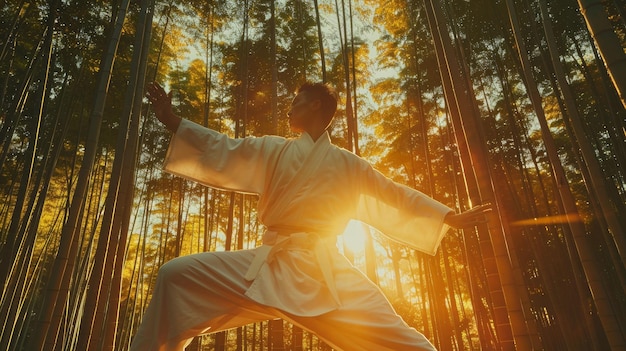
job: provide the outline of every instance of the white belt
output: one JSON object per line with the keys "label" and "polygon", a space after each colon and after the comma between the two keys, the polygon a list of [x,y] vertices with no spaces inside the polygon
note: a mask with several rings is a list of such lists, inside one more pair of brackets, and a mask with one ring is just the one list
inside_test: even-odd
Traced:
{"label": "white belt", "polygon": [[256,255],[244,277],[246,280],[251,281],[255,279],[264,263],[270,264],[274,260],[276,253],[288,247],[292,247],[308,249],[313,251],[327,287],[336,303],[340,306],[340,301],[332,272],[332,267],[327,245],[331,245],[330,239],[333,239],[332,244],[334,244],[334,236],[328,239],[322,239],[318,235],[309,233],[301,232],[283,235],[275,231],[267,230],[263,236],[263,245],[256,249]]}

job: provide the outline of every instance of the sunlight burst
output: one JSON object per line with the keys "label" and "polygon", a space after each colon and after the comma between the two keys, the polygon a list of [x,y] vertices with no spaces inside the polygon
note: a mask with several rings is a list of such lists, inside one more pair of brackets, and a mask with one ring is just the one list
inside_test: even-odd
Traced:
{"label": "sunlight burst", "polygon": [[351,220],[342,234],[342,239],[347,248],[349,248],[353,253],[363,252],[365,248],[365,229],[364,224],[360,222],[355,220]]}

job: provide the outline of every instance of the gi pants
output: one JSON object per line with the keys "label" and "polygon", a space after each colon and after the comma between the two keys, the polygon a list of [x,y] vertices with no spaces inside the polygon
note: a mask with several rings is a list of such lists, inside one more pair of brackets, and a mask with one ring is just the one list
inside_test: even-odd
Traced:
{"label": "gi pants", "polygon": [[[196,335],[221,331],[264,320],[280,318],[313,333],[336,350],[355,351],[392,351],[435,350],[434,346],[420,333],[406,324],[396,313],[379,288],[354,267],[338,252],[331,252],[333,265],[332,271],[341,305],[331,311],[315,316],[296,315],[287,311],[262,304],[245,295],[252,283],[244,278],[259,249],[225,252],[207,252],[176,258],[166,263],[160,268],[152,298],[131,346],[132,351],[166,351],[183,350]],[[299,281],[278,281],[276,289],[289,289]]]}

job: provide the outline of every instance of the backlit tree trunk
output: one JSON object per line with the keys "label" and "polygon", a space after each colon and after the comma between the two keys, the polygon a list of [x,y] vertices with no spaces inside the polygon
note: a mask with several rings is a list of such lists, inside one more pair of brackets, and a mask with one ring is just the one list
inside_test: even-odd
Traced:
{"label": "backlit tree trunk", "polygon": [[61,239],[50,277],[44,304],[43,312],[39,320],[36,337],[32,338],[32,342],[29,349],[36,350],[52,349],[56,342],[54,337],[59,329],[59,324],[51,325],[53,314],[57,305],[63,306],[67,298],[67,290],[60,288],[69,286],[69,278],[73,270],[73,264],[69,262],[75,260],[77,243],[76,239],[79,235],[78,231],[81,221],[84,201],[92,170],[96,156],[103,112],[115,57],[127,9],[130,2],[126,0],[121,5],[109,38],[106,55],[104,55],[100,67],[96,98],[91,115],[87,143],[76,186],[69,211],[69,215],[61,233]]}
{"label": "backlit tree trunk", "polygon": [[601,55],[608,72],[619,95],[623,105],[626,107],[626,55],[617,35],[613,29],[607,15],[604,4],[601,0],[578,0],[579,7],[585,19],[588,28]]}
{"label": "backlit tree trunk", "polygon": [[[507,211],[503,204],[495,195],[492,182],[486,148],[478,119],[478,109],[474,102],[472,87],[467,85],[467,80],[462,80],[468,73],[462,74],[454,48],[452,47],[439,1],[425,1],[430,25],[436,45],[440,40],[442,47],[437,51],[442,81],[449,83],[443,85],[460,153],[466,184],[472,205],[484,202],[493,203],[499,211]],[[519,293],[526,293],[518,287],[513,268],[516,263],[512,262],[508,251],[502,223],[505,219],[498,211],[493,211],[488,226],[490,246],[484,237],[480,248],[487,250],[483,253],[485,260],[485,267],[488,272],[490,291],[494,305],[494,315],[500,347],[505,350],[511,350],[515,348],[530,349],[536,341],[529,331],[527,324],[533,321],[526,319]],[[485,236],[486,226],[479,226],[479,235]],[[466,147],[468,155],[463,157]]]}
{"label": "backlit tree trunk", "polygon": [[[13,210],[7,238],[0,251],[0,286],[3,286],[1,313],[3,328],[1,334],[0,346],[9,346],[12,338],[19,333],[14,329],[20,303],[15,299],[22,299],[21,294],[15,295],[17,287],[16,282],[19,276],[18,272],[23,270],[25,262],[29,262],[30,249],[26,250],[24,246],[26,237],[25,233],[33,204],[34,204],[42,174],[40,170],[39,181],[33,182],[37,160],[40,133],[48,99],[53,47],[53,37],[57,12],[58,1],[53,1],[49,10],[46,33],[43,48],[43,64],[39,71],[41,75],[38,91],[39,100],[37,116],[33,116],[29,124],[29,138],[28,145],[25,151],[20,184]],[[10,290],[3,289],[8,277]],[[27,196],[29,188],[31,188],[31,195]],[[25,212],[24,205],[30,203]],[[10,315],[9,324],[5,323]],[[20,267],[15,263],[21,263]],[[12,293],[11,296],[4,293]],[[44,198],[44,194],[39,195]],[[25,279],[20,279],[23,283]],[[11,312],[9,316],[9,306]]]}
{"label": "backlit tree trunk", "polygon": [[[150,0],[142,0],[142,7],[136,29],[134,51],[124,111],[121,117],[115,158],[107,196],[105,211],[95,255],[93,259],[93,267],[89,276],[88,290],[78,343],[78,349],[88,350],[94,348],[112,349],[114,345],[114,340],[109,339],[109,345],[103,345],[104,334],[106,326],[107,313],[114,313],[113,324],[117,324],[117,317],[119,293],[119,285],[117,291],[111,290],[116,260],[123,261],[127,234],[121,223],[127,222],[131,209],[134,181],[134,172],[138,142],[139,119],[145,74],[145,65],[150,34],[151,18]],[[121,252],[123,257],[116,257]],[[118,251],[118,245],[123,245]]]}
{"label": "backlit tree trunk", "polygon": [[[609,192],[616,192],[618,189],[611,189],[607,187],[607,183],[595,153],[585,133],[584,127],[572,92],[565,75],[563,67],[559,58],[556,41],[553,33],[547,6],[544,0],[540,0],[539,4],[543,21],[544,30],[550,54],[552,64],[567,110],[564,116],[568,116],[578,145],[580,149],[584,162],[580,164],[581,169],[586,167],[589,173],[583,172],[589,193],[596,195],[592,198],[595,198],[599,204],[611,234],[613,243],[608,242],[609,247],[613,244],[617,247],[618,254],[617,260],[621,257],[621,261],[614,261],[614,265],[621,265],[621,272],[626,266],[626,236],[622,235],[624,231],[618,219],[615,209],[615,205],[611,203]],[[624,57],[626,61],[626,54]]]}
{"label": "backlit tree trunk", "polygon": [[[517,46],[519,58],[522,64],[522,69],[526,82],[526,86],[541,128],[542,138],[546,148],[561,206],[572,233],[574,244],[586,277],[594,304],[612,350],[626,347],[626,340],[621,331],[615,312],[611,307],[608,293],[604,284],[601,272],[588,239],[584,225],[579,219],[578,210],[568,182],[543,110],[542,101],[532,70],[521,35],[513,1],[506,0],[509,18]],[[575,258],[576,253],[571,252]]]}

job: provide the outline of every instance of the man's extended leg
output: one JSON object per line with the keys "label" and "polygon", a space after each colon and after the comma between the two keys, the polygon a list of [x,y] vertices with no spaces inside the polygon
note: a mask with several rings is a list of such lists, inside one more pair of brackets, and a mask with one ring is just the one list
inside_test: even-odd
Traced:
{"label": "man's extended leg", "polygon": [[180,257],[167,262],[160,268],[151,302],[145,313],[141,324],[132,342],[131,350],[142,351],[164,351],[183,350],[193,337],[204,332],[214,332],[276,317],[271,310],[253,302],[243,294],[249,285],[243,277],[254,256],[254,250],[244,250],[229,252],[209,252]]}
{"label": "man's extended leg", "polygon": [[348,263],[343,264],[336,264],[334,272],[336,285],[340,295],[342,306],[338,309],[316,317],[301,317],[290,315],[283,317],[316,334],[330,345],[338,350],[353,351],[400,351],[435,350],[434,346],[421,333],[410,327],[397,315],[388,301],[379,288]]}

